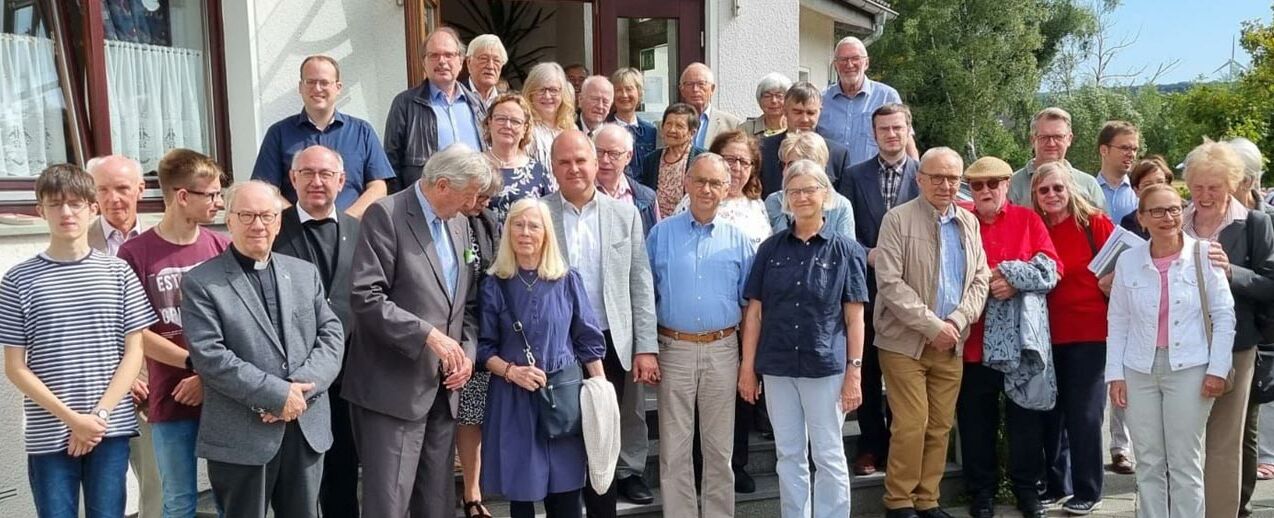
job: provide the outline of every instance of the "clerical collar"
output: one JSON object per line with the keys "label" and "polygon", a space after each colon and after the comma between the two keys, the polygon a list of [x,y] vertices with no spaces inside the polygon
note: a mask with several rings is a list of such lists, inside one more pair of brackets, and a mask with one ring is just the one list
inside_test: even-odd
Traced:
{"label": "clerical collar", "polygon": [[258,261],[241,253],[233,244],[230,248],[236,260],[245,271],[259,271],[264,270],[270,266],[270,259],[269,255],[265,261]]}
{"label": "clerical collar", "polygon": [[329,219],[333,221],[337,221],[337,215],[338,211],[333,203],[329,213],[323,217],[317,218],[308,213],[302,206],[298,204],[297,209],[299,220],[302,224],[312,220],[322,220]]}

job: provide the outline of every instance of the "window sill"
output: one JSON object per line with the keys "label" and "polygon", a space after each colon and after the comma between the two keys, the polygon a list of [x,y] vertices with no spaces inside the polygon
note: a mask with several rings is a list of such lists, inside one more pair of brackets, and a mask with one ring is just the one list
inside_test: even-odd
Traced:
{"label": "window sill", "polygon": [[[47,236],[49,232],[47,225],[42,219],[37,219],[30,225],[0,224],[0,239],[31,236]],[[163,213],[140,213],[138,217],[143,228],[148,228],[158,223],[162,218]],[[220,231],[224,231],[224,222],[225,214],[223,210],[208,226]]]}

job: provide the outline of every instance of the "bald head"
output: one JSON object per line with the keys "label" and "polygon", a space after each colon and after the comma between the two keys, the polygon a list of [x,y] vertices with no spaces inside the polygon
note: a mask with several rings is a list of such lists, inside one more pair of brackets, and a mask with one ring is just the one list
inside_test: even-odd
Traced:
{"label": "bald head", "polygon": [[715,78],[711,69],[704,64],[695,62],[689,65],[682,72],[679,84],[679,92],[683,101],[693,106],[701,113],[709,106],[715,93]]}
{"label": "bald head", "polygon": [[917,182],[923,197],[939,211],[945,211],[955,200],[963,173],[963,158],[955,151],[946,147],[938,147],[927,150],[921,157]]}
{"label": "bald head", "polygon": [[595,182],[597,171],[597,162],[595,149],[591,140],[581,131],[572,129],[564,131],[555,139],[551,149],[552,169],[564,199],[578,206],[582,206],[593,198],[595,190]]}
{"label": "bald head", "polygon": [[308,214],[316,218],[322,218],[331,213],[337,196],[343,187],[345,180],[342,156],[324,145],[313,145],[294,155],[289,177],[297,197],[298,206]]}
{"label": "bald head", "polygon": [[114,228],[126,232],[132,230],[136,224],[137,207],[145,188],[141,164],[133,159],[120,155],[109,155],[92,159],[88,163],[86,168],[93,178],[96,191],[96,200],[99,205],[102,217]]}

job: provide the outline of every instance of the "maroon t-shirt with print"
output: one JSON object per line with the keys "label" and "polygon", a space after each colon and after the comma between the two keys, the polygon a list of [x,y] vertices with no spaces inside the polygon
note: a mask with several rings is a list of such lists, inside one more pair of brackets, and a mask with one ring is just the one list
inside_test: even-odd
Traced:
{"label": "maroon t-shirt with print", "polygon": [[[183,348],[188,348],[181,325],[181,280],[184,273],[225,251],[231,242],[225,235],[202,228],[195,242],[188,245],[178,245],[164,239],[152,228],[121,245],[117,256],[128,264],[136,274],[159,318],[149,329]],[[177,403],[172,394],[179,382],[195,373],[187,369],[176,367],[147,358],[146,362],[149,376],[148,418],[150,422],[161,422],[199,419],[201,407]]]}

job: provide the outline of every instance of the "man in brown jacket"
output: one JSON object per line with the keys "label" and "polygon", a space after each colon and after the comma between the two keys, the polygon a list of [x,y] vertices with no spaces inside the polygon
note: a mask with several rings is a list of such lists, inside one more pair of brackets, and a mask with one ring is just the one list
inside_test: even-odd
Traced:
{"label": "man in brown jacket", "polygon": [[884,218],[876,247],[868,256],[876,272],[878,294],[874,311],[875,339],[893,419],[884,500],[888,518],[946,518],[951,516],[939,507],[939,484],[944,472],[949,436],[962,375],[961,344],[983,309],[990,277],[975,215],[955,205],[964,163],[956,151],[942,147],[928,150],[921,158],[917,180],[921,196],[889,211]]}

